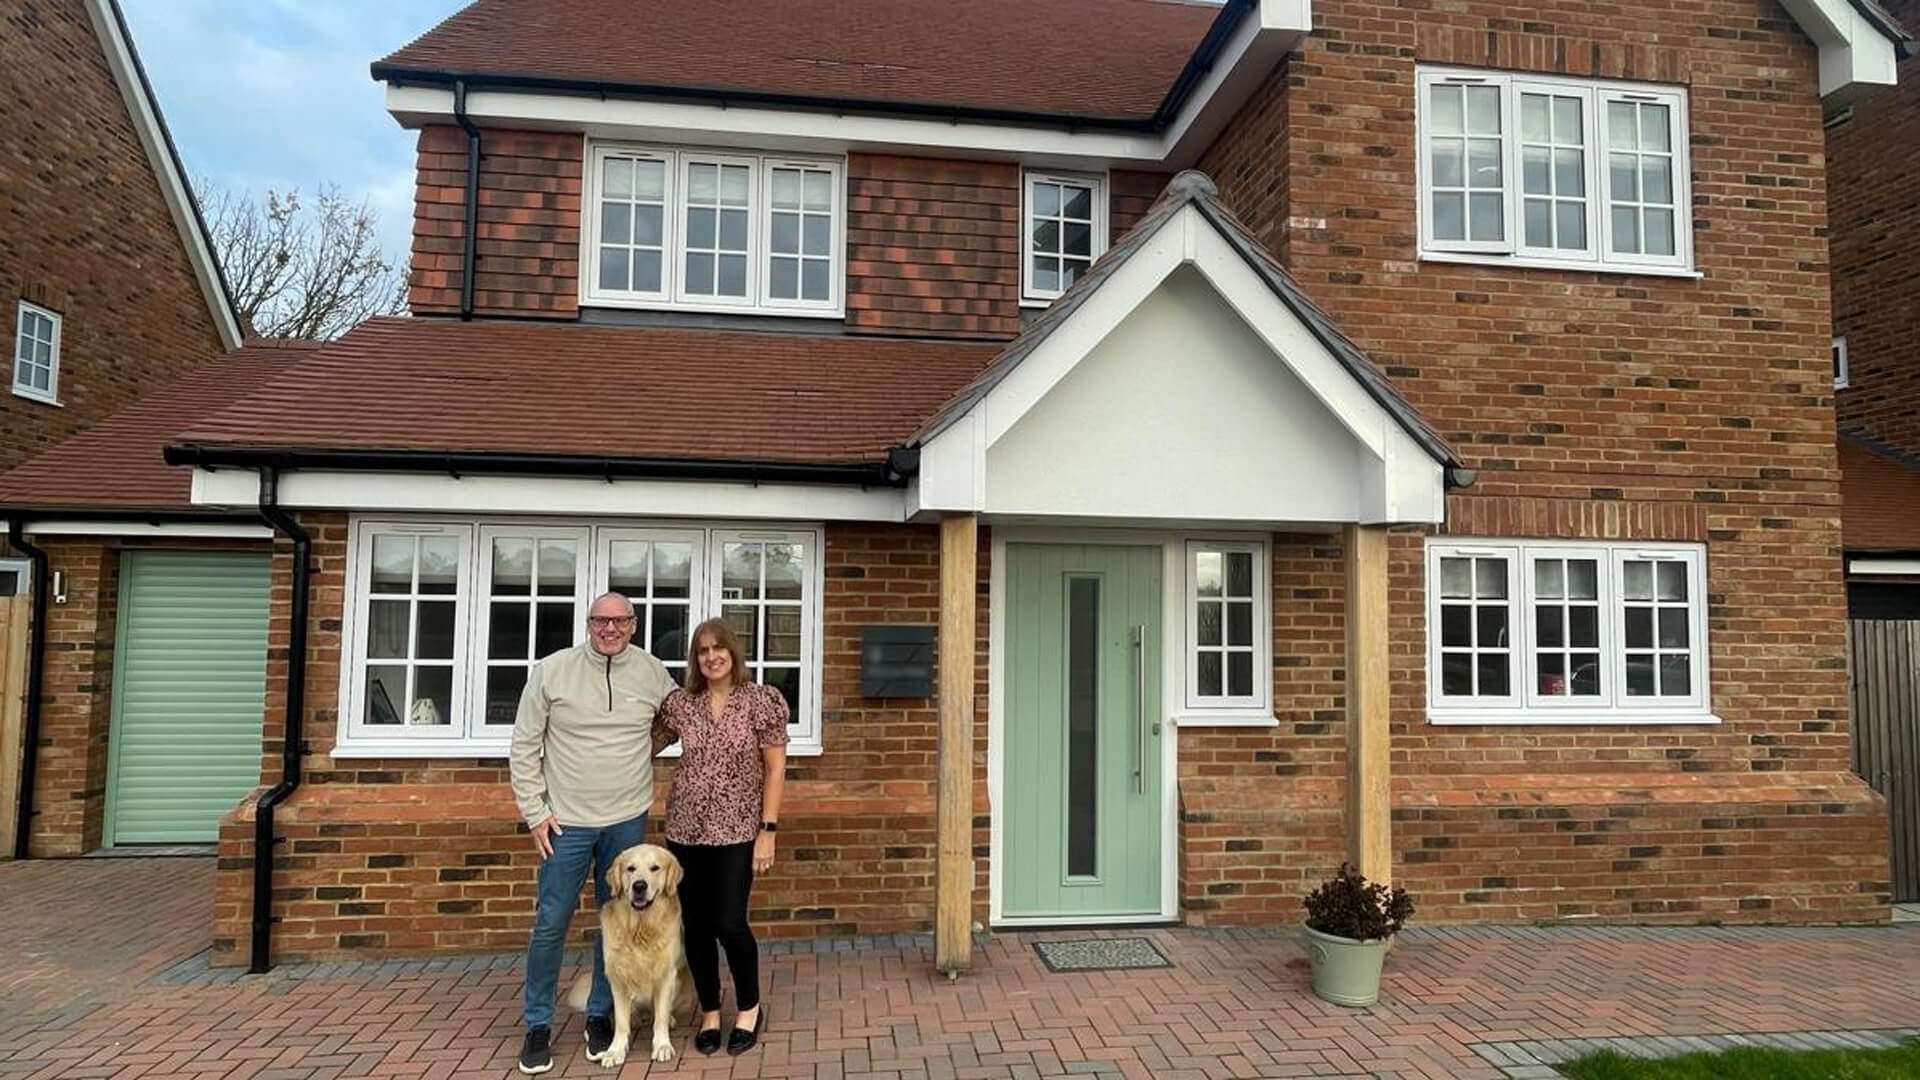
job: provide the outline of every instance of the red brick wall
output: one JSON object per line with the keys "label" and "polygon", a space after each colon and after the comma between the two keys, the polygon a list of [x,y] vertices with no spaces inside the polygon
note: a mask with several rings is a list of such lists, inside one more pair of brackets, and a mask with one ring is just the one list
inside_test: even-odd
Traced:
{"label": "red brick wall", "polygon": [[[0,470],[11,467],[86,427],[220,350],[220,340],[159,186],[80,0],[0,0],[0,129],[6,132],[7,152],[0,156],[0,321],[7,342],[0,394]],[[62,315],[58,407],[16,396],[10,391],[17,304],[23,298]]]}
{"label": "red brick wall", "polygon": [[1109,173],[1109,242],[1116,242],[1146,214],[1171,177],[1165,173],[1116,170]]}
{"label": "red brick wall", "polygon": [[[578,311],[579,254],[584,140],[577,134],[483,129],[477,225],[474,307],[479,314],[573,319]],[[419,141],[410,306],[415,314],[458,314],[464,249],[467,136],[456,126],[423,127]]]}
{"label": "red brick wall", "polygon": [[[335,760],[341,617],[345,595],[346,521],[342,516],[303,517],[315,537],[305,738],[310,748],[303,787],[276,814],[276,830],[285,840],[276,861],[275,958],[443,949],[506,950],[523,949],[533,907],[535,857],[508,790],[504,760]],[[934,529],[896,526],[827,527],[823,709],[826,755],[790,758],[777,869],[756,882],[752,913],[758,932],[771,937],[926,929],[931,925],[936,711],[931,700],[862,698],[858,695],[859,627],[875,623],[938,624],[938,538]],[[245,963],[251,904],[252,802],[223,822],[215,910],[215,962]],[[269,628],[268,689],[262,784],[277,781],[285,722],[284,684],[290,595],[290,544],[279,543]],[[981,778],[976,843],[985,846],[985,600],[978,619],[976,771]],[[980,916],[985,917],[986,862],[978,863]],[[665,764],[656,774],[663,795],[673,770]],[[985,537],[978,580],[986,581]],[[591,920],[580,918],[575,933],[584,934]]]}
{"label": "red brick wall", "polygon": [[847,325],[850,330],[876,333],[976,337],[1010,337],[1019,330],[1019,265],[1020,171],[1016,165],[853,154],[848,159]]}
{"label": "red brick wall", "polygon": [[[1915,320],[1920,314],[1920,182],[1920,58],[1901,62],[1897,86],[1863,89],[1853,107],[1852,117],[1827,131],[1834,334],[1847,337],[1850,373],[1849,386],[1836,394],[1839,425],[1920,453],[1920,338],[1915,335]],[[1912,32],[1920,23],[1920,0],[1891,0],[1885,5]]]}
{"label": "red brick wall", "polygon": [[[1409,0],[1401,6],[1333,2],[1316,8],[1316,33],[1205,157],[1232,209],[1285,258],[1291,272],[1481,473],[1476,486],[1450,497],[1447,531],[1464,536],[1681,539],[1707,543],[1713,707],[1723,724],[1679,727],[1433,727],[1425,722],[1425,617],[1421,535],[1399,531],[1391,544],[1395,870],[1435,921],[1572,917],[1780,920],[1884,918],[1887,887],[1885,805],[1848,771],[1842,590],[1827,348],[1826,226],[1814,49],[1775,8],[1721,0],[1694,11],[1611,12],[1603,24],[1575,3],[1471,4],[1442,11]],[[1416,61],[1684,82],[1691,92],[1695,241],[1700,280],[1419,263],[1412,75]],[[1187,748],[1203,753],[1246,736],[1183,732],[1182,801],[1189,820],[1183,902],[1210,922],[1297,919],[1297,889],[1331,869],[1341,849],[1343,777],[1323,766],[1255,781],[1260,766],[1303,768],[1320,749],[1344,757],[1343,699],[1330,666],[1305,700],[1310,738],[1286,718],[1304,635],[1332,666],[1344,649],[1336,541],[1290,570],[1276,554],[1276,652],[1282,726],[1230,753],[1254,755],[1212,776]],[[1301,596],[1283,594],[1281,581],[1304,572],[1318,578]],[[1285,860],[1251,858],[1278,845]]]}

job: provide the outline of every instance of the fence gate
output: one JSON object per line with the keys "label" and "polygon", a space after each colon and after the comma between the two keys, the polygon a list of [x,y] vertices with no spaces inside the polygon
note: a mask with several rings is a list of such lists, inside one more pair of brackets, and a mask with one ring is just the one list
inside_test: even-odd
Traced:
{"label": "fence gate", "polygon": [[25,674],[31,594],[22,592],[15,595],[0,595],[0,859],[10,858],[14,850],[24,737]]}
{"label": "fence gate", "polygon": [[1892,851],[1891,868],[1894,902],[1920,901],[1920,621],[1858,619],[1849,621],[1851,709],[1853,721],[1853,762],[1855,771],[1888,800]]}

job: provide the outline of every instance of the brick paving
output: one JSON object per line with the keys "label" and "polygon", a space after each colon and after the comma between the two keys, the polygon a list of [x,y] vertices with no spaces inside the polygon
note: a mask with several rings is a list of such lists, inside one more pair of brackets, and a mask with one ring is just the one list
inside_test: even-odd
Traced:
{"label": "brick paving", "polygon": [[[1920,1025],[1920,925],[1846,928],[1425,928],[1405,933],[1390,957],[1380,1005],[1356,1011],[1320,1003],[1308,990],[1304,956],[1290,929],[1177,929],[1086,934],[1001,934],[982,939],[974,972],[953,983],[931,971],[930,942],[918,936],[769,944],[764,962],[770,1029],[760,1049],[741,1058],[687,1056],[666,1067],[630,1061],[621,1077],[676,1073],[818,1080],[1028,1080],[1056,1076],[1189,1078],[1319,1076],[1488,1078],[1551,1073],[1519,1056],[1625,1038],[1652,1049],[1697,1045],[1670,1037],[1762,1033],[1869,1032],[1888,1038]],[[490,956],[285,967],[260,978],[206,966],[212,866],[208,859],[117,859],[1,864],[0,1077],[171,1077],[315,1080],[337,1077],[510,1077],[518,1042],[518,957]],[[1148,936],[1172,968],[1048,973],[1032,942],[1082,936]],[[579,1017],[564,1012],[554,1077],[608,1075],[581,1057]],[[683,1053],[690,1030],[675,1028]]]}

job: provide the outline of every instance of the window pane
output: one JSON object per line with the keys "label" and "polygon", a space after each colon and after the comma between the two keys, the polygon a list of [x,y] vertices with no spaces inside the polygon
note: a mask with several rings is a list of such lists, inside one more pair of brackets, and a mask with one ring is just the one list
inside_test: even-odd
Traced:
{"label": "window pane", "polygon": [[1566,694],[1566,675],[1564,665],[1564,655],[1557,653],[1541,655],[1538,659],[1538,675],[1537,690],[1540,694],[1550,696],[1562,696]]}
{"label": "window pane", "polygon": [[1456,134],[1465,131],[1461,87],[1435,84],[1431,88],[1430,102],[1431,107],[1430,130],[1437,134]]}
{"label": "window pane", "polygon": [[632,241],[632,207],[626,203],[610,203],[602,203],[600,238],[603,243],[627,244]]}
{"label": "window pane", "polygon": [[1640,653],[1627,655],[1625,666],[1627,692],[1629,696],[1652,696],[1655,692],[1655,677],[1654,660],[1651,654]]}
{"label": "window pane", "polygon": [[1253,692],[1252,678],[1253,656],[1248,652],[1232,652],[1227,655],[1227,695],[1237,697],[1250,697]]}
{"label": "window pane", "polygon": [[797,299],[799,294],[799,260],[795,258],[774,257],[770,262],[768,288],[770,296],[776,299]]}
{"label": "window pane", "polygon": [[1448,604],[1441,607],[1442,646],[1471,647],[1472,606],[1460,604]]}
{"label": "window pane", "polygon": [[602,289],[624,291],[630,287],[628,271],[628,248],[603,248],[599,254],[599,283]]}
{"label": "window pane", "polygon": [[688,210],[686,243],[692,248],[711,249],[716,246],[718,222],[717,212],[712,209],[695,207]]}
{"label": "window pane", "polygon": [[1063,189],[1064,203],[1062,213],[1064,217],[1086,220],[1091,220],[1091,189],[1086,187],[1073,186]]}
{"label": "window pane", "polygon": [[1608,147],[1620,149],[1636,149],[1638,144],[1634,111],[1631,102],[1608,102],[1607,113]]}
{"label": "window pane", "polygon": [[1660,662],[1660,694],[1668,696],[1687,696],[1691,694],[1691,681],[1690,658],[1687,654],[1662,655]]}
{"label": "window pane", "polygon": [[1479,654],[1477,658],[1477,693],[1484,696],[1504,696],[1511,693],[1509,658],[1507,654]]}
{"label": "window pane", "polygon": [[664,200],[665,174],[665,161],[636,161],[634,165],[634,194],[638,199],[657,201]]}
{"label": "window pane", "polygon": [[495,596],[525,596],[531,593],[532,581],[533,544],[531,540],[520,538],[496,538],[492,545],[491,590]]}
{"label": "window pane", "polygon": [[799,248],[799,235],[800,231],[799,214],[777,213],[772,216],[770,240],[771,251],[778,253],[796,253]]}
{"label": "window pane", "polygon": [[1252,573],[1253,555],[1248,552],[1231,552],[1225,554],[1227,574],[1226,588],[1228,596],[1239,597],[1249,597],[1253,595]]}
{"label": "window pane", "polygon": [[723,605],[722,616],[734,633],[748,662],[758,659],[758,608],[754,606],[740,605]]}
{"label": "window pane", "polygon": [[1671,163],[1669,158],[1658,156],[1648,156],[1640,159],[1640,174],[1642,198],[1646,203],[1672,204]]}
{"label": "window pane", "polygon": [[571,540],[542,540],[539,545],[539,593],[544,596],[572,596],[576,590],[576,543]]}
{"label": "window pane", "polygon": [[1478,134],[1498,134],[1503,130],[1500,121],[1500,88],[1491,86],[1470,86],[1465,88],[1467,132]]}
{"label": "window pane", "polygon": [[419,553],[419,592],[423,594],[450,595],[456,592],[460,544],[454,537],[425,537],[420,540]]}
{"label": "window pane", "polygon": [[1557,605],[1540,605],[1536,611],[1535,645],[1545,648],[1557,648],[1565,645],[1564,608]]}
{"label": "window pane", "polygon": [[1577,653],[1572,655],[1573,675],[1570,689],[1575,696],[1599,696],[1601,683],[1600,678],[1599,656],[1595,653]]}
{"label": "window pane", "polygon": [[746,293],[746,271],[747,261],[744,255],[727,254],[719,256],[717,294],[742,298]]}
{"label": "window pane", "polygon": [[647,593],[648,559],[651,545],[644,541],[613,540],[609,545],[607,589],[632,598],[644,597]]}
{"label": "window pane", "polygon": [[634,164],[631,160],[619,158],[610,158],[605,161],[603,168],[603,193],[609,197],[630,198],[633,194],[633,176]]}
{"label": "window pane", "polygon": [[397,725],[403,722],[402,707],[406,700],[406,667],[395,665],[371,665],[367,668],[362,722],[378,725]]}
{"label": "window pane", "polygon": [[1465,186],[1465,153],[1464,140],[1450,138],[1433,141],[1431,156],[1433,171],[1433,186],[1456,188]]}
{"label": "window pane", "polygon": [[1502,558],[1480,558],[1475,560],[1476,590],[1475,595],[1481,599],[1506,599],[1507,593],[1506,560]]}
{"label": "window pane", "polygon": [[1068,254],[1091,258],[1091,232],[1090,225],[1085,223],[1068,223],[1063,230],[1063,251]]}
{"label": "window pane", "polygon": [[415,538],[408,536],[380,535],[374,538],[371,577],[371,591],[375,593],[407,593],[412,591],[412,578]]}
{"label": "window pane", "polygon": [[801,173],[797,169],[772,169],[770,198],[772,207],[779,209],[795,209],[800,206],[801,194]]}
{"label": "window pane", "polygon": [[1470,239],[1478,241],[1498,241],[1504,238],[1503,205],[1502,196],[1497,193],[1475,193],[1469,196],[1470,218]]}
{"label": "window pane", "polygon": [[1679,607],[1667,607],[1659,609],[1658,620],[1658,646],[1664,649],[1683,649],[1689,647],[1688,618],[1687,608]]}
{"label": "window pane", "polygon": [[708,295],[713,294],[714,266],[714,258],[711,254],[689,253],[686,258],[686,291],[691,294]]}
{"label": "window pane", "polygon": [[1524,230],[1524,241],[1528,246],[1543,247],[1554,246],[1552,231],[1552,204],[1549,200],[1539,199],[1530,199],[1525,201],[1523,218]]}
{"label": "window pane", "polygon": [[1634,155],[1617,153],[1610,155],[1611,185],[1611,197],[1617,201],[1638,201],[1640,197],[1638,179],[1638,158]]}
{"label": "window pane", "polygon": [[1556,149],[1553,154],[1554,192],[1562,196],[1584,196],[1584,154],[1578,149]]}
{"label": "window pane", "polygon": [[415,659],[452,659],[454,647],[455,603],[451,601],[424,601],[417,602],[414,653]]}
{"label": "window pane", "polygon": [[726,165],[721,167],[720,188],[720,200],[724,203],[732,205],[742,205],[748,201],[749,180],[750,172],[748,167],[739,165]]}
{"label": "window pane", "polygon": [[1472,665],[1472,655],[1467,653],[1447,653],[1442,656],[1442,694],[1450,696],[1470,696],[1473,692]]}
{"label": "window pane", "polygon": [[756,599],[760,598],[761,552],[758,544],[732,542],[723,545],[722,595],[724,599]]}
{"label": "window pane", "polygon": [[1584,134],[1581,116],[1582,102],[1579,98],[1555,96],[1552,100],[1554,141],[1563,145],[1584,145]]}
{"label": "window pane", "polygon": [[1585,230],[1585,204],[1580,202],[1562,201],[1556,203],[1557,225],[1557,246],[1562,249],[1573,250],[1585,250],[1588,246]]}
{"label": "window pane", "polygon": [[712,203],[718,195],[717,167],[711,164],[691,163],[688,167],[688,183],[687,198]]}
{"label": "window pane", "polygon": [[801,673],[798,668],[777,668],[763,671],[761,681],[779,691],[787,702],[789,710],[789,725],[797,724],[801,715],[800,705]]}
{"label": "window pane", "polygon": [[801,283],[803,299],[825,300],[830,297],[830,262],[810,259],[803,262]]}
{"label": "window pane", "polygon": [[1598,631],[1598,608],[1593,606],[1575,606],[1568,610],[1569,644],[1578,647],[1595,647],[1599,644]]}
{"label": "window pane", "polygon": [[1435,238],[1441,240],[1461,240],[1465,238],[1465,209],[1464,195],[1457,193],[1437,192],[1434,196],[1434,223],[1433,230]]}
{"label": "window pane", "polygon": [[1503,606],[1478,606],[1476,610],[1476,624],[1477,636],[1476,645],[1482,648],[1500,648],[1508,646],[1508,609]]}
{"label": "window pane", "polygon": [[1535,596],[1541,599],[1558,599],[1563,597],[1565,586],[1565,563],[1558,559],[1535,559]]}
{"label": "window pane", "polygon": [[488,669],[483,722],[488,725],[511,725],[516,717],[518,701],[524,689],[528,673],[525,667],[515,666],[495,666]]}
{"label": "window pane", "polygon": [[1044,292],[1057,292],[1061,290],[1058,259],[1039,257],[1034,259],[1034,289]]}
{"label": "window pane", "polygon": [[650,610],[649,651],[662,661],[668,663],[685,661],[688,656],[689,606],[680,604],[655,604]]}
{"label": "window pane", "polygon": [[1662,601],[1683,601],[1688,599],[1687,576],[1687,565],[1677,561],[1662,561],[1657,564],[1658,599]]}
{"label": "window pane", "polygon": [[1200,551],[1195,553],[1195,586],[1197,595],[1205,597],[1216,597],[1221,595],[1223,554],[1217,551]]}
{"label": "window pane", "polygon": [[443,726],[451,724],[453,719],[451,703],[453,669],[449,666],[421,666],[414,669],[414,694],[406,717],[409,725]]}
{"label": "window pane", "polygon": [[1651,609],[1644,607],[1629,607],[1624,612],[1624,640],[1627,648],[1650,648],[1653,644],[1653,615]]}
{"label": "window pane", "polygon": [[1647,254],[1670,255],[1674,253],[1673,227],[1673,211],[1656,208],[1647,208],[1643,213],[1645,232],[1644,245]]}
{"label": "window pane", "polygon": [[663,242],[662,230],[663,210],[662,206],[639,206],[634,209],[634,240],[635,244],[658,246]]}
{"label": "window pane", "polygon": [[1222,695],[1223,678],[1221,653],[1215,652],[1201,652],[1197,658],[1197,679],[1199,695],[1207,697],[1217,697]]}
{"label": "window pane", "polygon": [[1440,560],[1441,570],[1441,596],[1445,598],[1469,598],[1472,594],[1472,568],[1470,559],[1455,557],[1444,557]]}
{"label": "window pane", "polygon": [[574,642],[574,609],[572,603],[542,603],[537,606],[535,627],[533,656],[542,657],[566,648]]}
{"label": "window pane", "polygon": [[766,545],[764,554],[765,576],[765,596],[772,600],[799,600],[802,595],[802,584],[804,568],[802,545],[774,543]]}
{"label": "window pane", "polygon": [[663,251],[634,251],[632,288],[639,292],[656,293],[662,291],[662,278],[661,271],[664,255]]}
{"label": "window pane", "polygon": [[1047,215],[1058,216],[1060,209],[1060,188],[1054,184],[1042,182],[1033,185],[1033,214],[1037,216]]}
{"label": "window pane", "polygon": [[1036,222],[1034,227],[1033,244],[1036,251],[1051,253],[1057,253],[1060,249],[1060,226],[1057,221],[1043,220]]}
{"label": "window pane", "polygon": [[1549,98],[1545,95],[1527,93],[1521,95],[1521,134],[1525,140],[1537,142],[1547,142],[1551,139],[1549,112]]}
{"label": "window pane", "polygon": [[490,605],[487,645],[487,656],[492,659],[532,658],[530,631],[531,605],[525,602],[496,602]]}
{"label": "window pane", "polygon": [[805,173],[803,188],[806,209],[829,212],[832,208],[832,177],[825,171],[810,170]]}
{"label": "window pane", "polygon": [[804,220],[803,228],[804,252],[810,255],[827,256],[831,249],[831,219],[823,216],[811,215]]}
{"label": "window pane", "polygon": [[369,619],[367,643],[367,657],[377,659],[405,659],[408,654],[410,602],[403,600],[372,600],[369,604]]}
{"label": "window pane", "polygon": [[1061,283],[1063,289],[1068,288],[1084,274],[1088,268],[1089,264],[1088,260],[1065,258],[1062,260]]}
{"label": "window pane", "polygon": [[1467,162],[1469,187],[1481,189],[1498,188],[1503,185],[1503,171],[1501,155],[1502,143],[1495,139],[1473,139],[1468,141]]}
{"label": "window pane", "polygon": [[1227,605],[1227,644],[1237,646],[1248,646],[1253,643],[1252,628],[1253,603],[1249,602],[1232,602]]}
{"label": "window pane", "polygon": [[1203,600],[1196,603],[1196,632],[1197,644],[1203,646],[1219,646],[1222,642],[1222,615],[1220,602]]}
{"label": "window pane", "polygon": [[768,606],[765,617],[766,629],[765,660],[796,662],[801,659],[802,636],[802,616],[800,607],[796,606]]}
{"label": "window pane", "polygon": [[748,216],[745,210],[724,210],[719,213],[719,234],[718,247],[730,251],[745,251],[747,244],[746,240]]}
{"label": "window pane", "polygon": [[1066,642],[1067,713],[1067,873],[1084,876],[1095,874],[1098,718],[1097,713],[1100,656],[1099,627],[1100,580],[1096,578],[1076,577],[1068,579]]}
{"label": "window pane", "polygon": [[1550,150],[1544,147],[1527,146],[1522,149],[1522,163],[1523,193],[1544,195],[1551,193],[1552,173],[1552,158]]}
{"label": "window pane", "polygon": [[1597,600],[1598,561],[1593,559],[1568,560],[1567,567],[1568,597],[1578,600]]}
{"label": "window pane", "polygon": [[1638,233],[1638,217],[1635,208],[1615,206],[1612,211],[1613,245],[1616,250],[1623,253],[1638,253],[1640,249]]}
{"label": "window pane", "polygon": [[1658,104],[1640,103],[1639,108],[1639,128],[1640,144],[1642,148],[1663,151],[1669,150],[1669,110],[1667,106]]}
{"label": "window pane", "polygon": [[652,561],[653,597],[685,599],[690,595],[692,560],[692,546],[686,543],[674,542],[663,542],[652,545]]}

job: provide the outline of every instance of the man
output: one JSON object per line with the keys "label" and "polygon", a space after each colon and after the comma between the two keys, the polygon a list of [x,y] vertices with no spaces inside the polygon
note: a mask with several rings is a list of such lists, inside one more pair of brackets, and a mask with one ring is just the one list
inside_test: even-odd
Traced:
{"label": "man", "polygon": [[[631,643],[637,622],[632,602],[616,592],[596,597],[589,610],[587,641],[545,657],[531,669],[516,715],[510,762],[513,793],[542,859],[537,878],[536,916],[527,955],[523,1000],[526,1031],[518,1069],[528,1075],[552,1069],[550,1043],[557,983],[568,929],[584,882],[591,872],[597,903],[608,900],[606,873],[618,853],[643,841],[652,795],[652,723],[659,706],[674,685],[662,663]],[[589,1059],[597,1062],[613,1041],[612,1000],[600,947],[596,943],[592,986],[585,1025]]]}

